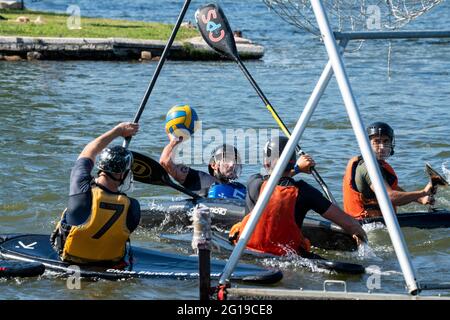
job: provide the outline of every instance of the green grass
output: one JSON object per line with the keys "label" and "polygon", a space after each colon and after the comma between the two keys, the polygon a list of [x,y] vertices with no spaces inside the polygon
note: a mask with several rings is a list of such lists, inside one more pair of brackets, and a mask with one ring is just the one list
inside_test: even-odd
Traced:
{"label": "green grass", "polygon": [[[44,12],[25,10],[0,10],[0,15],[8,20],[0,20],[0,36],[19,36],[42,37],[73,37],[96,38],[110,38],[110,37],[123,38],[157,40],[166,40],[169,38],[173,25],[135,21],[131,21],[81,17],[81,30],[71,30],[67,26],[68,15]],[[182,40],[200,35],[196,29],[180,28],[176,40]],[[30,19],[30,23],[19,23],[15,21],[18,16],[25,16]],[[39,15],[44,23],[38,24],[33,23]]]}

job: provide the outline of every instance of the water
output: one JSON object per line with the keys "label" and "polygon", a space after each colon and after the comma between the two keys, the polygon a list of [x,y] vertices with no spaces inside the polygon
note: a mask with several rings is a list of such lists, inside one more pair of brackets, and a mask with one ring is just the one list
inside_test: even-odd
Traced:
{"label": "water", "polygon": [[[134,62],[40,61],[15,63],[0,62],[0,134],[0,232],[49,233],[66,204],[70,169],[75,159],[86,143],[118,122],[133,119],[156,64]],[[426,161],[440,171],[449,167],[450,150],[449,146],[450,45],[446,40],[393,41],[392,74],[390,79],[387,74],[387,43],[382,41],[365,43],[361,51],[346,54],[346,65],[365,124],[381,119],[393,125],[396,132],[396,154],[390,161],[400,177],[400,185],[408,190],[422,188],[428,181],[423,169]],[[169,62],[165,65],[141,120],[142,128],[131,144],[132,148],[158,159],[167,140],[164,131],[164,116],[171,105],[188,103],[195,107],[203,123],[203,129],[247,129],[276,128],[276,124],[236,65],[230,62]],[[265,46],[266,52],[264,59],[245,64],[289,128],[293,128],[327,60],[325,49],[317,40],[287,24],[273,14],[258,0],[238,1],[220,1],[234,29],[241,29],[245,36]],[[148,280],[135,280],[120,282],[82,280],[82,290],[67,290],[65,279],[45,277],[39,280],[0,280],[0,299],[198,299],[198,288],[196,281]],[[337,199],[341,201],[341,180],[347,160],[359,151],[335,81],[333,79],[301,141],[302,148],[317,160],[317,169]],[[450,243],[447,229],[429,230],[403,229],[420,280],[450,282]],[[330,258],[360,262],[381,274],[381,292],[405,293],[403,279],[386,230],[375,225],[368,230],[371,250],[363,254],[354,253],[320,252]],[[77,1],[83,15],[152,21],[175,22],[183,1],[140,1]],[[328,279],[347,280],[348,290],[367,292],[366,282],[370,274],[362,276],[343,276],[321,271],[312,273],[293,264],[279,264],[285,276],[276,288],[322,289],[323,281]],[[140,229],[132,235],[134,244],[160,250],[189,254],[188,247],[176,248],[158,239],[156,230]],[[408,27],[421,29],[445,29],[450,19],[450,5],[447,1],[437,9]],[[168,188],[138,185],[131,195],[144,201],[153,196],[178,194]],[[28,4],[32,8],[65,12],[69,3],[65,1],[42,1]],[[450,190],[441,190],[437,198],[437,207],[450,209]],[[245,182],[249,175],[259,170],[259,164],[245,165],[241,180]],[[193,13],[203,2],[194,0],[185,20],[194,20]],[[427,209],[415,204],[401,208],[406,211]],[[262,261],[266,265],[273,265],[274,261]],[[305,178],[316,186],[314,179]],[[449,291],[438,292],[447,295]]]}

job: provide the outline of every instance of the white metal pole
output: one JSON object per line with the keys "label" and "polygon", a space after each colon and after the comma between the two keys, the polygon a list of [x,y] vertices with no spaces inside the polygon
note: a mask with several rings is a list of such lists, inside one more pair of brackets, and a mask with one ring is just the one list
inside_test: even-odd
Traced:
{"label": "white metal pole", "polygon": [[415,295],[418,291],[418,287],[415,273],[413,268],[408,250],[391,202],[386,191],[379,167],[372,151],[368,137],[365,131],[359,111],[341,57],[338,52],[337,44],[333,34],[321,0],[311,0],[312,7],[314,11],[329,57],[332,63],[333,69],[353,128],[363,157],[368,169],[369,175],[374,186],[376,196],[380,207],[395,251],[407,285],[410,293]]}
{"label": "white metal pole", "polygon": [[281,155],[267,183],[267,184],[259,198],[243,231],[225,267],[222,275],[219,281],[222,285],[228,282],[233,271],[255,228],[257,223],[271,196],[287,164],[295,150],[296,146],[302,135],[315,108],[326,85],[329,80],[327,74],[331,74],[325,70],[321,79],[320,83],[315,91],[315,101],[307,105],[303,111],[292,133],[290,138]]}
{"label": "white metal pole", "polygon": [[[293,153],[289,151],[289,155],[283,158],[291,143],[294,139],[293,150],[300,139],[325,90],[328,85],[333,73],[331,62],[329,61],[323,71],[304,109],[291,136],[289,141],[284,150],[268,182],[268,184],[259,198],[257,202],[238,242],[232,253],[221,277],[219,283],[223,285],[228,281],[245,247],[248,242],[253,231],[262,213],[265,208],[270,197],[282,174],[282,168],[284,168]],[[343,40],[341,44],[343,51],[348,42],[349,41]]]}

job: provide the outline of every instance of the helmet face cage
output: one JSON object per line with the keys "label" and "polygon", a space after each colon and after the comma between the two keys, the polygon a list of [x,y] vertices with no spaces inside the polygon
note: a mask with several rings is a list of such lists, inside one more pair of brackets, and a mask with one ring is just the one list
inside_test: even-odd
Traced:
{"label": "helmet face cage", "polygon": [[97,164],[97,168],[102,171],[116,174],[127,173],[130,171],[133,160],[133,157],[131,152],[121,146],[115,146],[110,148],[105,148],[101,153]]}
{"label": "helmet face cage", "polygon": [[121,184],[119,187],[119,191],[123,193],[127,192],[131,192],[134,191],[134,179],[132,170],[127,170],[123,179],[122,180]]}
{"label": "helmet face cage", "polygon": [[[213,150],[208,168],[210,174],[222,180],[233,180],[237,179],[240,175],[242,171],[242,164],[240,156],[236,148],[231,145],[224,144],[217,147]],[[219,166],[217,172],[212,168],[211,164],[218,164]],[[230,167],[232,168],[230,171]]]}
{"label": "helmet face cage", "polygon": [[389,137],[391,141],[390,149],[390,153],[389,154],[384,156],[384,158],[388,158],[390,156],[394,155],[395,141],[395,137],[394,130],[387,124],[383,122],[375,122],[373,123],[367,127],[367,131],[369,138],[370,139],[371,139],[375,136],[381,137],[381,136],[385,135]]}
{"label": "helmet face cage", "polygon": [[[283,136],[279,137],[275,137],[268,140],[265,145],[264,150],[264,162],[266,169],[270,174],[273,169],[277,161],[280,157],[289,139]],[[296,155],[297,154],[293,153],[284,171],[292,170],[294,168],[296,161]]]}

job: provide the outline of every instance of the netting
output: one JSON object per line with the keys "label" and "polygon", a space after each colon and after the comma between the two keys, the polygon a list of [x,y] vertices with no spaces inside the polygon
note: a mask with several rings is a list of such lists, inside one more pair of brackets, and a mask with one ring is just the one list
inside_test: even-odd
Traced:
{"label": "netting", "polygon": [[[399,29],[413,20],[427,12],[445,0],[322,0],[334,31],[370,31],[392,30]],[[278,14],[281,18],[299,28],[307,31],[316,35],[320,34],[310,2],[310,0],[263,0],[266,5]]]}

